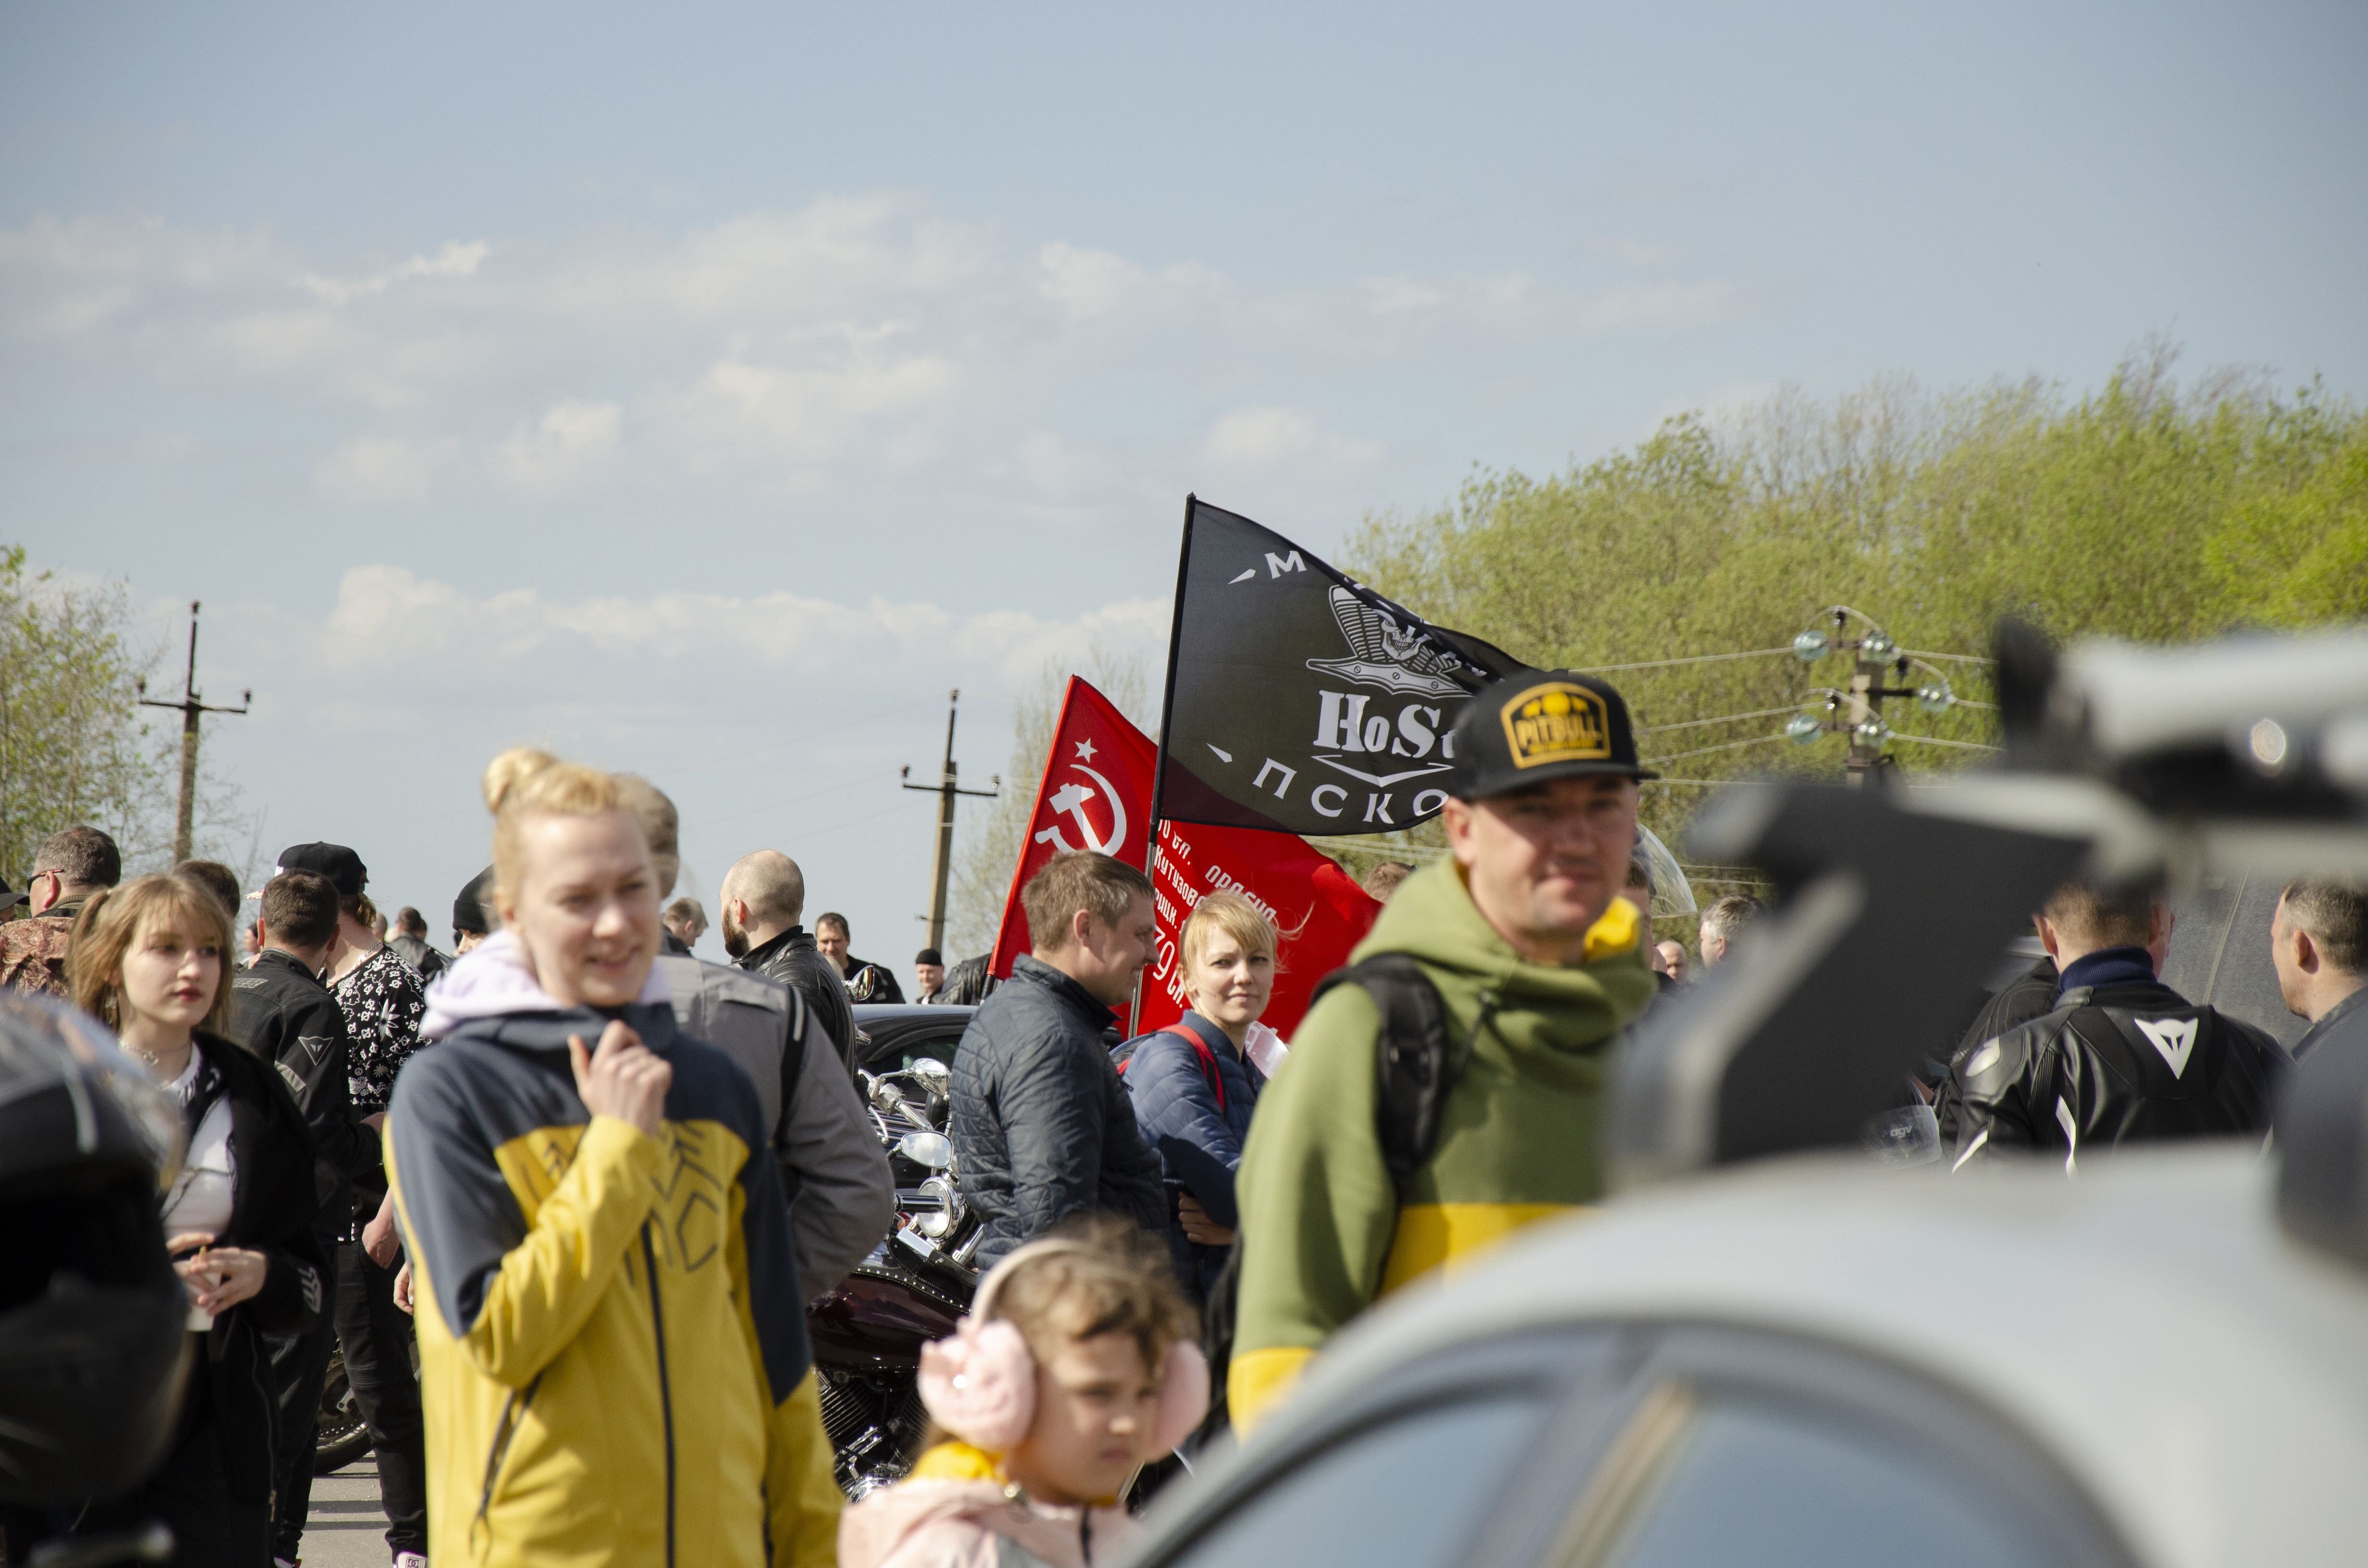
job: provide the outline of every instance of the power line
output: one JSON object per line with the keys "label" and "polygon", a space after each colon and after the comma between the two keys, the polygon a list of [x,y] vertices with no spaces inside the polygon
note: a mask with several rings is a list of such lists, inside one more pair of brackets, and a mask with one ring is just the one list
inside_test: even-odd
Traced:
{"label": "power line", "polygon": [[1998,746],[1930,737],[1924,737],[1893,733],[1889,738],[1894,740],[1948,747],[1992,752],[2003,750]]}
{"label": "power line", "polygon": [[1784,707],[1716,718],[1641,727],[1634,732],[1637,734],[1656,733],[1670,731],[1701,727],[1778,715],[1796,711],[1800,705],[1796,703]]}
{"label": "power line", "polygon": [[1679,778],[1639,781],[1645,788],[1660,786],[1674,787],[1705,787],[1736,786],[1769,787],[1793,782],[1783,778]]}
{"label": "power line", "polygon": [[1987,656],[1967,655],[1925,651],[1899,650],[1913,657],[1948,660],[1964,663],[1988,665],[1996,662]]}
{"label": "power line", "polygon": [[1445,858],[1450,852],[1445,846],[1416,844],[1397,844],[1383,846],[1366,838],[1332,835],[1310,835],[1304,842],[1320,850],[1336,850],[1345,853],[1377,854],[1387,859],[1425,864]]}
{"label": "power line", "polygon": [[1778,733],[1653,757],[1642,759],[1647,765],[1658,764],[1707,754],[1730,750],[1789,739],[1785,734]]}
{"label": "power line", "polygon": [[1788,653],[1793,651],[1789,647],[1605,665],[1577,667],[1577,673],[1606,673],[1667,667]]}

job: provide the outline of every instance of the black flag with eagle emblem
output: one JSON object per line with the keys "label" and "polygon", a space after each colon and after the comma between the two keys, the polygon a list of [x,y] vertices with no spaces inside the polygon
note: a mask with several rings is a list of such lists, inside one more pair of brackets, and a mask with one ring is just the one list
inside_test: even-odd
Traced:
{"label": "black flag with eagle emblem", "polygon": [[1428,819],[1444,805],[1450,727],[1468,695],[1523,665],[1488,642],[1429,624],[1248,518],[1189,497],[1164,703],[1154,811],[1159,819],[1317,835],[1383,833]]}

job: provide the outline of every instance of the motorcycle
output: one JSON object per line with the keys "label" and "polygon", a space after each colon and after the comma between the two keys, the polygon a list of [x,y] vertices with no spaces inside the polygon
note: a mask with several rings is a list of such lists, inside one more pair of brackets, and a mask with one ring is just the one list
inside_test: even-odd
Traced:
{"label": "motorcycle", "polygon": [[807,1324],[814,1354],[822,1416],[835,1451],[837,1483],[851,1502],[903,1478],[918,1456],[928,1422],[916,1385],[920,1346],[951,1335],[970,1304],[981,1274],[973,1260],[984,1235],[984,1221],[961,1192],[952,1142],[944,1132],[951,1099],[947,1064],[926,1055],[895,1071],[857,1074],[877,1133],[888,1152],[897,1190],[896,1228],[840,1286],[808,1307]]}
{"label": "motorcycle", "polygon": [[350,1388],[341,1348],[333,1346],[324,1382],[320,1410],[316,1419],[314,1470],[315,1475],[332,1474],[360,1460],[372,1449],[372,1439],[359,1400]]}

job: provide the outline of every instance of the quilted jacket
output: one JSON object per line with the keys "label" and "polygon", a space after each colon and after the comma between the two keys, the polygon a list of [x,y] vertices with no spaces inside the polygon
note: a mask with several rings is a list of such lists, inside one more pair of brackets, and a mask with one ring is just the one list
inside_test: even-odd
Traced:
{"label": "quilted jacket", "polygon": [[1155,1234],[1165,1233],[1167,1210],[1158,1156],[1142,1132],[1102,1036],[1115,1017],[1077,982],[1030,955],[1020,956],[1010,977],[973,1016],[958,1046],[952,1068],[952,1133],[963,1192],[987,1218],[978,1259],[985,1266],[1075,1214],[1098,1210],[1121,1213]]}
{"label": "quilted jacket", "polygon": [[[1122,1077],[1142,1131],[1159,1153],[1167,1181],[1193,1188],[1218,1224],[1227,1224],[1231,1201],[1212,1205],[1210,1195],[1198,1191],[1212,1162],[1230,1173],[1238,1166],[1263,1077],[1214,1024],[1188,1011],[1177,1027],[1191,1028],[1208,1049],[1206,1061],[1186,1038],[1167,1029],[1141,1036],[1120,1050],[1126,1053]],[[1175,1223],[1170,1243],[1190,1261],[1200,1293],[1205,1300],[1229,1249],[1189,1243]],[[1208,1077],[1213,1064],[1224,1102]],[[1188,1149],[1207,1155],[1208,1161],[1190,1160]]]}

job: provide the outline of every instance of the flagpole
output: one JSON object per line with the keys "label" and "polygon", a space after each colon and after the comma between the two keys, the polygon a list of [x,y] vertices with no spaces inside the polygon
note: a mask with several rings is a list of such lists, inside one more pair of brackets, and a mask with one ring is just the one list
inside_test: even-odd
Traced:
{"label": "flagpole", "polygon": [[1149,874],[1156,861],[1164,789],[1165,757],[1168,744],[1177,677],[1177,666],[1190,557],[1197,496],[1188,493],[1177,584],[1171,619],[1171,631],[1165,673],[1162,709],[1156,744],[1145,871]]}
{"label": "flagpole", "polygon": [[[1155,881],[1155,897],[1165,772],[1178,671],[1178,661],[1190,559],[1194,517],[1197,507],[1197,495],[1188,492],[1164,682],[1162,708],[1155,754],[1154,787],[1148,823],[1144,872]],[[1134,1001],[1130,1011],[1130,1035],[1140,1017],[1142,989],[1139,976]]]}

